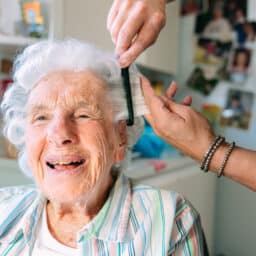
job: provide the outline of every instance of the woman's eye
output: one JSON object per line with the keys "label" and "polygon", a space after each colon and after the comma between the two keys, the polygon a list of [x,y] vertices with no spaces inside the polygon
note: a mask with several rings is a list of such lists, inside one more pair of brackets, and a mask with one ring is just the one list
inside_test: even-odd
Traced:
{"label": "woman's eye", "polygon": [[47,119],[46,116],[41,115],[41,116],[36,117],[36,121],[43,121]]}
{"label": "woman's eye", "polygon": [[81,114],[77,117],[82,118],[89,118],[89,116],[85,114]]}

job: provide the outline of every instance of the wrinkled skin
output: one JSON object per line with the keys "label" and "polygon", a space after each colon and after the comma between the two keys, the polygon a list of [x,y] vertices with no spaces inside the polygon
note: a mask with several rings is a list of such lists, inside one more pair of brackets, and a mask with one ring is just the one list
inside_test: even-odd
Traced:
{"label": "wrinkled skin", "polygon": [[[27,106],[28,114],[25,135],[25,142],[30,166],[37,184],[49,201],[47,206],[50,229],[57,239],[65,244],[75,247],[74,242],[76,231],[95,216],[104,203],[113,184],[111,173],[111,168],[114,163],[122,161],[124,157],[126,138],[125,122],[114,123],[112,108],[107,96],[107,86],[95,73],[88,71],[77,72],[69,71],[57,71],[49,74],[40,80],[30,94]],[[73,240],[65,235],[65,229],[74,231]],[[65,221],[70,224],[66,228]],[[69,241],[73,241],[70,245]]]}

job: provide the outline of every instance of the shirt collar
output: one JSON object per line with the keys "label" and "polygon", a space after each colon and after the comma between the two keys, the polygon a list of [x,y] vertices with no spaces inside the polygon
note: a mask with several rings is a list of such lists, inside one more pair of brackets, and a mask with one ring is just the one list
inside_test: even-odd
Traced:
{"label": "shirt collar", "polygon": [[87,239],[91,237],[94,237],[101,240],[115,242],[123,242],[128,241],[132,239],[131,234],[127,231],[129,222],[129,218],[131,205],[131,190],[130,183],[128,178],[121,173],[116,181],[114,186],[110,193],[108,198],[102,208],[93,220],[84,227],[79,233],[80,240]]}
{"label": "shirt collar", "polygon": [[45,205],[47,200],[46,199],[42,193],[38,191],[38,194],[29,208],[26,212],[23,220],[21,223],[25,239],[29,244],[33,243],[36,237],[37,227],[38,229],[38,223],[40,219],[43,212],[44,205]]}
{"label": "shirt collar", "polygon": [[[115,183],[111,191],[107,200],[99,212],[92,221],[85,226],[78,234],[78,239],[79,241],[93,237],[101,240],[115,242],[124,242],[132,239],[131,233],[127,232],[129,223],[129,219],[131,204],[131,189],[129,179],[121,173]],[[41,192],[34,190],[29,200],[31,204],[30,205],[25,212],[20,222],[16,225],[15,230],[17,231],[22,230],[25,239],[28,244],[30,244],[34,242],[36,235],[38,224],[46,202],[45,198]],[[13,240],[12,235],[7,241]],[[15,232],[11,233],[15,235]]]}
{"label": "shirt collar", "polygon": [[[40,217],[41,211],[43,207],[45,200],[40,192],[33,186],[23,186],[25,187],[11,188],[13,190],[7,203],[6,207],[2,206],[6,210],[2,212],[0,220],[0,243],[2,242],[6,244],[13,243],[18,235],[19,234],[23,236],[28,243],[33,239],[33,235],[36,229],[36,224]],[[19,193],[14,191],[16,189]]]}

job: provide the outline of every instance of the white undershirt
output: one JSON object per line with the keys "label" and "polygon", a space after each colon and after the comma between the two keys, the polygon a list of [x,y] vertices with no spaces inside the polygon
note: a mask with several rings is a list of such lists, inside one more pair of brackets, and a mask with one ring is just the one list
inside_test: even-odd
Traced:
{"label": "white undershirt", "polygon": [[57,241],[51,234],[49,230],[47,222],[46,205],[45,205],[39,224],[38,231],[34,247],[32,254],[32,256],[39,256],[43,255],[52,256],[75,256],[79,255],[78,253],[78,249],[75,249],[64,245]]}

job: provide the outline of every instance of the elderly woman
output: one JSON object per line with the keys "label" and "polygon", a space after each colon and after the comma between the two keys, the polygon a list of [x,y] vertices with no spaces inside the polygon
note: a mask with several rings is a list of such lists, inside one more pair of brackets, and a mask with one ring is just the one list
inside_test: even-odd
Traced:
{"label": "elderly woman", "polygon": [[121,171],[128,147],[134,143],[141,129],[140,118],[146,111],[139,84],[139,75],[135,69],[131,70],[131,80],[136,121],[134,127],[126,127],[127,109],[121,82],[120,70],[115,59],[91,46],[75,40],[69,40],[60,42],[41,42],[27,48],[16,60],[14,76],[14,83],[6,94],[2,103],[2,107],[5,123],[4,132],[6,137],[19,148],[19,163],[22,170],[34,179],[36,186],[9,187],[0,190],[0,255],[134,255],[203,255],[202,234],[199,216],[190,204],[179,194],[133,183],[130,179],[124,176]]}

